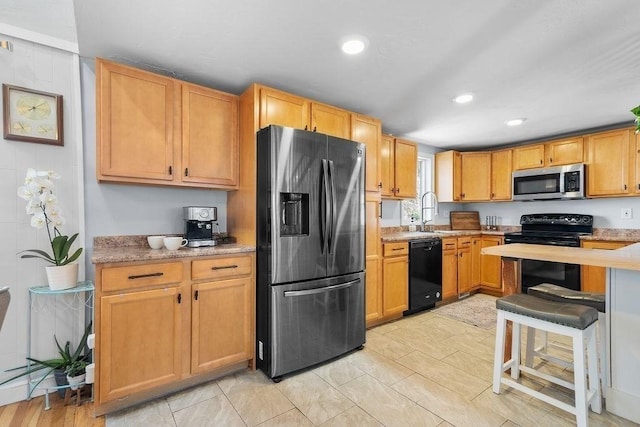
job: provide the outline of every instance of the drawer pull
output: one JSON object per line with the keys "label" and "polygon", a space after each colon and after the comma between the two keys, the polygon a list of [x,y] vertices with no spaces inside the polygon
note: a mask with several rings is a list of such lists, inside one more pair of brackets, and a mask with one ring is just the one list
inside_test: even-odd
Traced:
{"label": "drawer pull", "polygon": [[163,276],[164,273],[160,272],[155,272],[157,273],[144,274],[140,275],[136,275],[128,276],[129,281],[130,280],[133,280],[142,278],[155,277],[159,277]]}
{"label": "drawer pull", "polygon": [[392,251],[399,251],[404,250],[404,248],[393,248]]}
{"label": "drawer pull", "polygon": [[215,266],[210,269],[214,270],[232,269],[238,268],[238,265],[228,265],[226,266]]}

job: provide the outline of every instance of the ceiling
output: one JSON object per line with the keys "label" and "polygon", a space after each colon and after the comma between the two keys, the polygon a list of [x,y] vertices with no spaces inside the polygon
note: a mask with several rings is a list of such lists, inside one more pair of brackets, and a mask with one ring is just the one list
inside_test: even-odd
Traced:
{"label": "ceiling", "polygon": [[[522,142],[619,124],[632,125],[633,115],[628,111],[640,103],[640,8],[635,0],[448,0],[409,0],[393,2],[386,0],[271,0],[180,0],[50,0],[45,5],[72,5],[47,11],[39,0],[0,0],[14,12],[25,4],[38,10],[35,15],[43,15],[44,25],[33,18],[11,18],[34,31],[47,33],[47,26],[60,26],[49,15],[70,9],[75,13],[76,39],[68,35],[67,18],[61,20],[63,28],[51,29],[53,36],[77,40],[81,56],[107,58],[240,95],[250,83],[257,82],[382,119],[383,131],[442,148],[470,149]],[[340,52],[339,41],[349,33],[367,36],[369,48],[358,56],[349,56]],[[474,94],[474,101],[465,105],[454,104],[451,98],[466,91]],[[526,117],[523,126],[506,127],[505,120]]]}

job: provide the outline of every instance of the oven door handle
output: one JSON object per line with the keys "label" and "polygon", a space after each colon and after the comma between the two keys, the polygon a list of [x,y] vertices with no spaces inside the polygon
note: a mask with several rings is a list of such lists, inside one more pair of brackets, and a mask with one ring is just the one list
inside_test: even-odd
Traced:
{"label": "oven door handle", "polygon": [[297,291],[285,291],[284,294],[285,297],[291,297],[311,295],[329,292],[332,291],[347,288],[352,286],[360,281],[360,279],[356,279],[351,281],[336,285],[313,289]]}

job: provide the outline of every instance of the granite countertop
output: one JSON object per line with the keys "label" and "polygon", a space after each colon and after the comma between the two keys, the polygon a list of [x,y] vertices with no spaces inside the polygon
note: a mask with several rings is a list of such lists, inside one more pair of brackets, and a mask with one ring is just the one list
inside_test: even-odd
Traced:
{"label": "granite countertop", "polygon": [[580,240],[593,241],[609,241],[636,242],[640,242],[640,229],[619,229],[603,228],[593,229],[593,234],[585,236],[581,236]]}
{"label": "granite countertop", "polygon": [[94,238],[94,246],[91,260],[93,264],[100,264],[126,262],[141,261],[153,261],[208,256],[255,252],[255,247],[251,246],[235,244],[222,244],[212,247],[190,248],[184,247],[177,250],[169,250],[165,248],[159,249],[150,249],[146,240],[146,236],[113,236],[109,237],[98,237]]}

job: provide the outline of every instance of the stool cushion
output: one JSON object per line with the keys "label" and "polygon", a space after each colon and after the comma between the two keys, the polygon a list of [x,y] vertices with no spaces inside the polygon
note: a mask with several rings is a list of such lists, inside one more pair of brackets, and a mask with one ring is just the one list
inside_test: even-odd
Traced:
{"label": "stool cushion", "polygon": [[576,304],[551,301],[525,294],[514,294],[496,299],[496,309],[502,310],[570,327],[583,330],[593,323],[598,319],[598,311],[592,307]]}
{"label": "stool cushion", "polygon": [[556,285],[547,283],[543,283],[533,287],[528,288],[527,293],[531,295],[549,300],[590,306],[603,313],[605,312],[605,294],[600,293],[582,292],[569,289]]}

